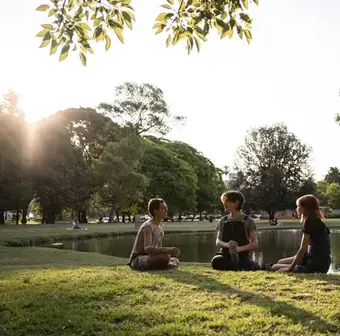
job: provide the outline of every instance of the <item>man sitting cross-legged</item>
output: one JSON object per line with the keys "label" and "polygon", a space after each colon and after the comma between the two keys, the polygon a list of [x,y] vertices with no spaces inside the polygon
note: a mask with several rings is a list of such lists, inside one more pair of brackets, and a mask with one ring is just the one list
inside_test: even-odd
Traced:
{"label": "man sitting cross-legged", "polygon": [[137,234],[130,257],[129,265],[132,269],[140,271],[146,270],[165,269],[171,267],[177,267],[179,263],[178,257],[180,256],[180,250],[176,247],[162,247],[162,241],[164,237],[164,232],[161,226],[161,222],[167,215],[167,206],[163,199],[157,198],[149,200],[148,207],[148,211],[151,217],[151,219],[145,222],[140,228]]}

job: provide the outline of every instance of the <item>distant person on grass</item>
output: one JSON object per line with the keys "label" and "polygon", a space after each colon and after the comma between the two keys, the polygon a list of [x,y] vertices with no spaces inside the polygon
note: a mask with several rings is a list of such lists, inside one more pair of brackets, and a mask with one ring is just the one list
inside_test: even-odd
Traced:
{"label": "distant person on grass", "polygon": [[256,226],[252,218],[241,212],[245,200],[243,194],[238,191],[228,191],[221,196],[221,200],[225,208],[225,210],[231,213],[222,217],[217,227],[217,233],[216,246],[222,248],[212,260],[212,267],[217,270],[236,270],[252,271],[257,270],[260,268],[258,264],[251,260],[249,252],[256,249],[258,247],[258,243],[256,231]]}
{"label": "distant person on grass", "polygon": [[311,195],[304,195],[297,200],[297,215],[300,217],[303,224],[302,233],[302,237],[299,250],[295,256],[279,260],[278,263],[272,266],[272,270],[282,272],[315,273],[327,273],[331,263],[330,231],[323,221],[323,215],[320,209],[318,200],[315,196],[310,194]]}
{"label": "distant person on grass", "polygon": [[128,264],[132,269],[140,271],[162,269],[177,267],[179,263],[180,250],[176,247],[162,247],[162,243],[164,236],[164,232],[161,225],[162,220],[166,218],[168,209],[164,200],[160,198],[154,198],[149,201],[148,206],[148,211],[152,219],[147,220],[139,229],[136,237],[130,257],[129,264]]}

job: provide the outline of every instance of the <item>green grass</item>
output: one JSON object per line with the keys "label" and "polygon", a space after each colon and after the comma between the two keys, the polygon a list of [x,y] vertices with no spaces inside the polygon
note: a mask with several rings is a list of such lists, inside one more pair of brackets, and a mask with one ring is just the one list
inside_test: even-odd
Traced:
{"label": "green grass", "polygon": [[[115,259],[107,256],[96,257],[92,254],[56,250],[46,256],[39,248],[32,248],[32,255],[24,257],[30,260],[30,267],[34,266],[33,255],[37,256],[35,268],[9,268],[0,272],[0,334],[4,336],[13,335],[191,335],[322,335],[340,330],[339,292],[340,278],[336,276],[297,276],[262,272],[248,273],[216,272],[205,266],[181,265],[178,270],[139,273],[131,270],[126,266],[112,266]],[[16,248],[24,253],[25,248]]]}
{"label": "green grass", "polygon": [[[218,272],[203,264],[183,264],[176,270],[137,273],[126,266],[126,259],[105,255],[47,248],[9,247],[4,245],[9,241],[27,242],[37,239],[55,239],[62,236],[97,235],[116,234],[120,232],[135,233],[135,228],[130,224],[88,224],[88,231],[65,231],[66,225],[54,225],[0,226],[0,335],[160,335],[313,335],[340,334],[340,275],[300,275],[263,272]],[[179,231],[214,230],[216,223],[188,223],[166,223],[166,231]],[[328,226],[340,227],[339,222],[328,220]],[[285,227],[301,227],[298,222],[290,222]],[[269,224],[260,222],[258,226],[267,228]]]}

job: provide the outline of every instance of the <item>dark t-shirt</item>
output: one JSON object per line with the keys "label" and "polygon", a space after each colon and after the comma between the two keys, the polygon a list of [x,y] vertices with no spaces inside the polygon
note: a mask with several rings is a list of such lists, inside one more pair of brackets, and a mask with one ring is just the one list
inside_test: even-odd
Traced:
{"label": "dark t-shirt", "polygon": [[320,218],[314,217],[308,217],[304,222],[302,232],[310,235],[309,245],[308,250],[308,255],[311,261],[320,264],[327,263],[330,258],[330,239],[329,235],[330,233],[329,229],[323,222]]}

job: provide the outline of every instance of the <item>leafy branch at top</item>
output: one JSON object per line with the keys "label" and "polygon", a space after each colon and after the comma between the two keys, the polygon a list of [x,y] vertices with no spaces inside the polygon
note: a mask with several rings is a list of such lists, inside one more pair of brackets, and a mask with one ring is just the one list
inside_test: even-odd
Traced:
{"label": "leafy branch at top", "polygon": [[[68,55],[70,50],[79,52],[81,63],[86,66],[86,53],[94,53],[91,44],[93,40],[97,42],[105,42],[105,47],[107,51],[111,46],[110,32],[114,32],[116,36],[122,43],[124,42],[123,33],[126,27],[132,29],[135,18],[131,4],[131,0],[49,0],[49,4],[40,5],[36,10],[46,12],[51,21],[42,25],[42,29],[36,36],[42,38],[41,48],[50,46],[50,55],[55,54],[60,48],[59,61],[64,60]],[[168,35],[166,45],[175,45],[181,40],[186,40],[186,48],[189,54],[194,46],[200,51],[201,41],[206,41],[208,35],[212,30],[216,29],[221,38],[232,37],[235,31],[241,39],[245,38],[249,43],[252,39],[251,30],[252,21],[247,13],[249,6],[249,0],[177,0],[178,4],[174,4],[174,0],[167,0],[166,4],[160,6],[168,11],[160,13],[157,17],[154,27],[156,34],[166,31]],[[253,3],[258,4],[258,0],[252,0]]]}

